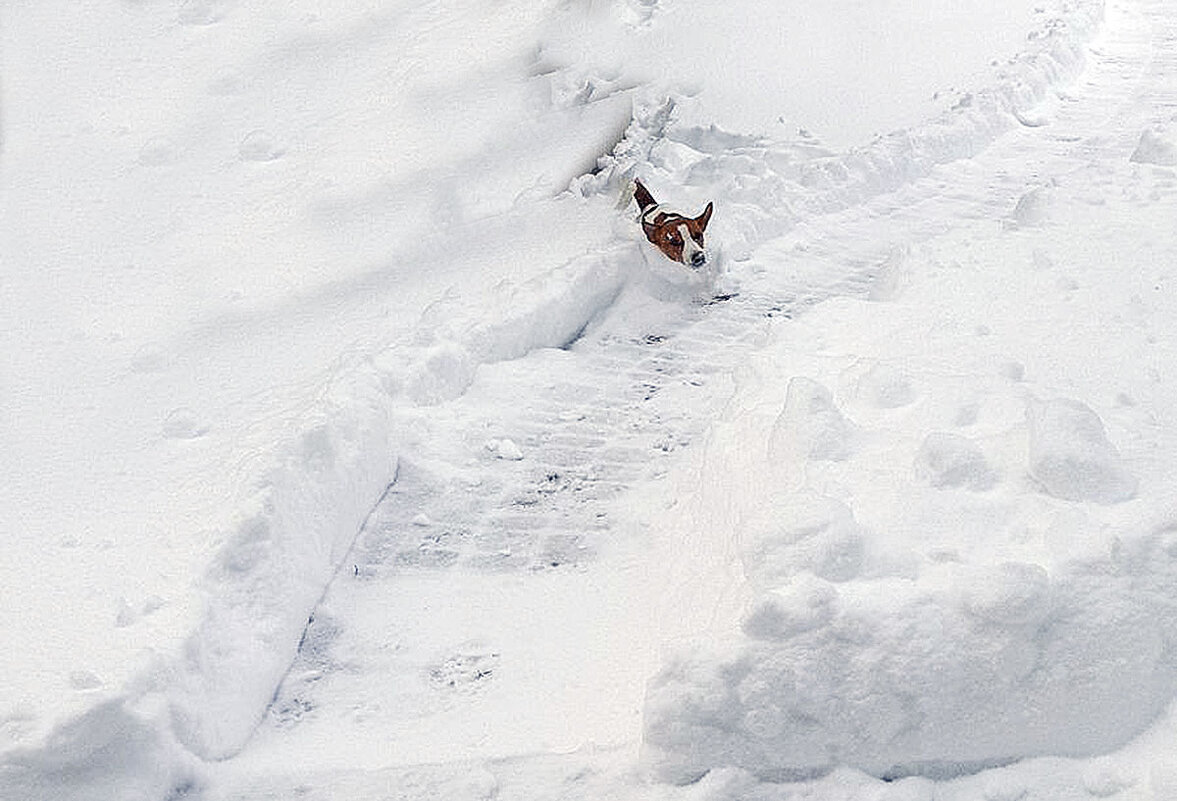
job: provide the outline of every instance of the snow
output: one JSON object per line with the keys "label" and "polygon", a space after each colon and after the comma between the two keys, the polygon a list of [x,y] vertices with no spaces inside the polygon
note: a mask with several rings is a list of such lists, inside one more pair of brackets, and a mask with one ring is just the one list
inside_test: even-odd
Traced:
{"label": "snow", "polygon": [[1141,133],[1139,143],[1137,147],[1130,158],[1134,162],[1144,163],[1170,167],[1177,166],[1177,147],[1167,126],[1161,125],[1153,129],[1146,129]]}
{"label": "snow", "polygon": [[[622,0],[494,4],[397,0],[253,7],[229,0],[54,0],[6,8],[1,44],[0,285],[0,525],[5,533],[0,701],[0,799],[522,798],[717,799],[1162,799],[1176,797],[1177,604],[1172,270],[1177,19],[1161,0],[829,4]],[[626,186],[636,176],[667,206],[693,212],[714,200],[706,269],[687,272],[642,241]]]}
{"label": "snow", "polygon": [[748,6],[738,3],[677,2],[673,4],[636,2],[569,4],[553,19],[554,32],[543,42],[544,57],[553,64],[575,65],[576,70],[605,74],[622,83],[663,83],[697,98],[700,116],[724,129],[754,136],[792,136],[799,125],[826,144],[839,150],[861,144],[878,135],[920,124],[990,80],[990,61],[1018,53],[1035,21],[1036,3],[1019,1],[996,5],[975,0],[946,4],[914,4],[888,0],[878,3],[839,2],[832,4],[790,2]]}
{"label": "snow", "polygon": [[1119,454],[1107,438],[1103,424],[1097,414],[1080,402],[1063,400],[1033,402],[1028,410],[1030,475],[1042,484],[1047,493],[1058,498],[1077,501],[1088,500],[1107,504],[1130,500],[1135,494],[1137,481],[1126,469]]}

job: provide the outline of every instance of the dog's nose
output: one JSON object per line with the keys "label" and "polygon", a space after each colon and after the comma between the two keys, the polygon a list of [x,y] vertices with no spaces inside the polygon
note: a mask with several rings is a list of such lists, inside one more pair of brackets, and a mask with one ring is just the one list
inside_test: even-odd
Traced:
{"label": "dog's nose", "polygon": [[706,256],[702,251],[694,253],[691,257],[691,267],[702,267],[706,261]]}

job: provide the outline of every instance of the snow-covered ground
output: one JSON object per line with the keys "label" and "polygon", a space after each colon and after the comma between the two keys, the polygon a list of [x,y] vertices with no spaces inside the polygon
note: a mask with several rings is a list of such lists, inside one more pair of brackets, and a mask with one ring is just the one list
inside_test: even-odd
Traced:
{"label": "snow-covered ground", "polygon": [[[1163,1],[713,3],[691,0],[293,2],[255,7],[229,0],[58,0],[9,4],[0,18],[3,149],[0,153],[0,511],[4,649],[0,658],[0,799],[894,799],[1177,799],[1177,371],[1177,231],[1177,13]],[[662,199],[694,212],[713,199],[709,268],[696,274],[665,261],[641,240],[623,189],[637,175]]]}

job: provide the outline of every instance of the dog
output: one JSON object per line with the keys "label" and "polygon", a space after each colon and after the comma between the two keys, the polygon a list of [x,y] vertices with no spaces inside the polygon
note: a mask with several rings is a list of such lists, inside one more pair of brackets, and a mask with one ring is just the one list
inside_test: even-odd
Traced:
{"label": "dog", "polygon": [[646,187],[639,181],[634,180],[634,198],[639,207],[641,225],[648,240],[670,259],[695,269],[700,268],[706,264],[707,258],[704,241],[704,233],[713,212],[713,203],[709,202],[702,214],[694,218],[666,210],[656,202]]}

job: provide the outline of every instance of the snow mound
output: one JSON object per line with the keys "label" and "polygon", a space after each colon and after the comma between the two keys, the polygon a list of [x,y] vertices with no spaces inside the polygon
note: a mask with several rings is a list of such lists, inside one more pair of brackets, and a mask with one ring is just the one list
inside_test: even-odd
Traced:
{"label": "snow mound", "polygon": [[1049,218],[1051,210],[1051,194],[1050,187],[1039,186],[1029,190],[1020,197],[1012,213],[1010,222],[1012,226],[1024,228],[1038,226],[1044,224]]}
{"label": "snow mound", "polygon": [[1129,159],[1133,162],[1163,166],[1177,166],[1177,132],[1167,127],[1143,130],[1138,145]]}
{"label": "snow mound", "polygon": [[746,578],[752,585],[765,589],[783,586],[800,574],[809,573],[828,581],[846,581],[857,576],[862,566],[864,546],[863,531],[846,505],[835,499],[810,495],[786,495],[777,500],[768,512],[751,520],[741,534],[741,554]]}
{"label": "snow mound", "polygon": [[1058,498],[1075,501],[1088,500],[1103,504],[1119,503],[1134,498],[1138,481],[1127,471],[1118,452],[1108,439],[1101,419],[1092,409],[1076,401],[1056,400],[1033,403],[1028,411],[1031,475],[1040,482],[1047,493]]}
{"label": "snow mound", "polygon": [[11,751],[0,769],[0,784],[12,799],[52,798],[56,801],[90,801],[94,799],[182,798],[198,783],[199,769],[196,761],[171,738],[162,735],[151,721],[158,715],[149,710],[138,709],[119,700],[112,700],[99,705],[55,731],[45,748]]}
{"label": "snow mound", "polygon": [[863,365],[865,369],[856,381],[855,396],[858,401],[869,407],[882,410],[899,409],[914,403],[917,397],[916,391],[909,377],[901,370],[883,363],[872,363]]}
{"label": "snow mound", "polygon": [[[1151,527],[1106,506],[1132,498],[1136,485],[1094,411],[1077,401],[1031,401],[1027,413],[1021,383],[994,383],[985,414],[1003,410],[1000,424],[973,411],[960,431],[928,430],[918,440],[896,426],[896,413],[938,420],[959,418],[956,401],[932,397],[897,410],[878,405],[862,379],[878,372],[857,362],[844,372],[844,391],[863,416],[854,433],[855,446],[835,462],[803,436],[805,430],[836,431],[847,425],[832,394],[815,381],[792,379],[764,463],[748,453],[747,474],[764,476],[758,486],[738,491],[727,464],[703,467],[728,481],[724,501],[732,509],[707,522],[714,528],[728,527],[738,546],[743,611],[730,627],[719,621],[707,641],[680,645],[648,687],[644,742],[646,762],[663,781],[690,782],[717,768],[738,768],[766,781],[805,779],[846,765],[884,779],[913,775],[943,779],[1039,755],[1089,756],[1114,750],[1138,734],[1170,703],[1177,684],[1177,526],[1164,518]],[[863,309],[827,303],[823,327],[836,328]],[[912,360],[902,383],[923,387],[930,377]],[[1042,494],[1001,478],[1027,473],[1043,486]],[[727,435],[739,443],[762,417]],[[779,386],[770,379],[758,392],[771,399]],[[912,470],[894,470],[895,460],[911,460]]]}
{"label": "snow mound", "polygon": [[1177,590],[1177,553],[1172,530],[1135,537],[1124,549],[1090,563],[1075,563],[1052,575],[1036,564],[1007,563],[990,566],[941,565],[913,580],[893,577],[839,584],[805,573],[753,600],[744,616],[741,635],[721,645],[701,645],[681,650],[649,684],[645,734],[645,756],[661,779],[689,783],[716,766],[737,766],[765,780],[799,779],[847,764],[884,778],[916,774],[940,778],[1041,754],[1087,755],[1109,751],[1141,731],[1168,703],[1177,684],[1177,613],[1166,599]]}
{"label": "snow mound", "polygon": [[934,488],[962,488],[977,491],[989,490],[996,482],[996,474],[977,445],[965,437],[950,432],[933,432],[926,437],[916,457],[916,472]]}
{"label": "snow mound", "polygon": [[789,381],[784,408],[774,424],[769,446],[775,454],[793,453],[809,459],[837,461],[845,459],[853,449],[854,427],[835,404],[829,390],[816,381],[802,377],[795,377]]}

